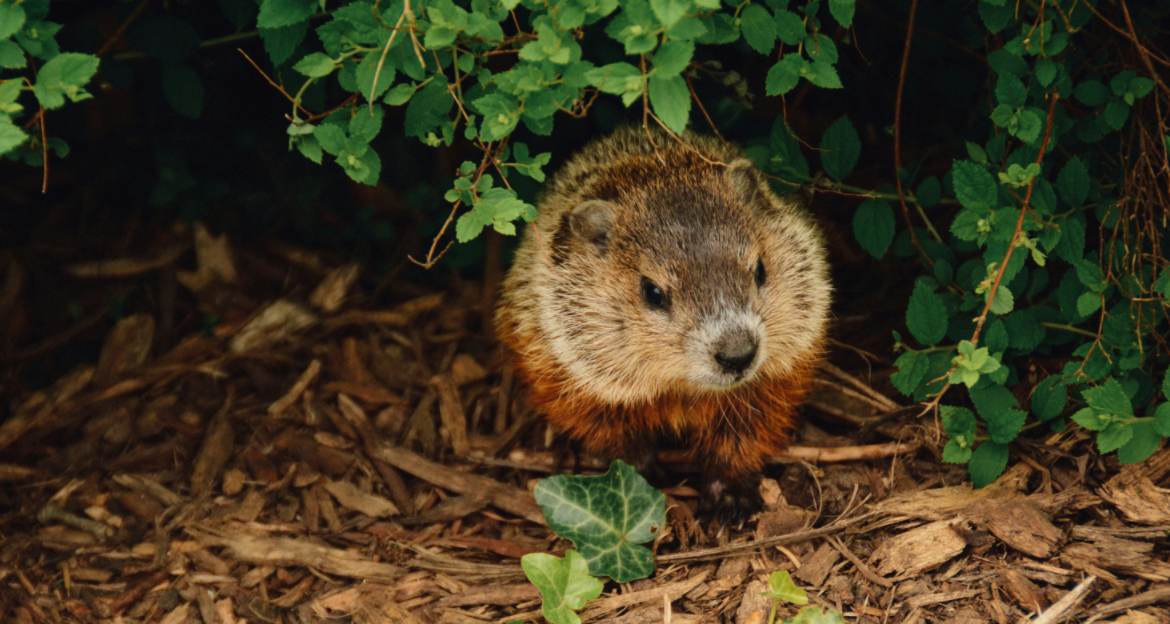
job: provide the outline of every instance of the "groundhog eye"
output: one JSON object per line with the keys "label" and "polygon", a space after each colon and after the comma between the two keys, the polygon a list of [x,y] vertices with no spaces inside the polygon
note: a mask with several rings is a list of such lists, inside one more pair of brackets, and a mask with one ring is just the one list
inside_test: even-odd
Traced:
{"label": "groundhog eye", "polygon": [[643,277],[641,283],[642,294],[646,303],[650,308],[662,310],[667,309],[669,302],[668,298],[664,291],[657,285],[647,278]]}
{"label": "groundhog eye", "polygon": [[762,287],[766,280],[766,273],[764,265],[761,258],[757,263],[755,270],[755,281],[757,286]]}

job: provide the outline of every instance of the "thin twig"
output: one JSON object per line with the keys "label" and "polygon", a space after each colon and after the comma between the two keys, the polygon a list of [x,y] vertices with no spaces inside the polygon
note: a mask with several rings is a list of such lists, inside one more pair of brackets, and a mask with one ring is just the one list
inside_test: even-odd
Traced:
{"label": "thin twig", "polygon": [[1091,588],[1097,577],[1091,575],[1081,582],[1059,600],[1030,622],[1032,624],[1055,624],[1069,616]]}
{"label": "thin twig", "polygon": [[269,75],[241,48],[236,49],[245,59],[261,76],[266,82],[284,96],[289,102],[294,104],[301,112],[308,116],[313,116],[312,112],[304,108],[300,103]]}
{"label": "thin twig", "polygon": [[912,43],[918,0],[911,0],[907,22],[895,100],[894,123],[894,151],[895,183],[900,209],[910,237],[910,241],[928,265],[933,266],[933,261],[922,246],[918,238],[906,201],[901,177],[902,167],[901,140],[901,114],[904,88],[908,69],[908,64]]}
{"label": "thin twig", "polygon": [[142,0],[127,16],[113,33],[103,43],[94,54],[99,57],[105,55],[123,36],[130,25],[140,17],[149,4],[151,0]]}

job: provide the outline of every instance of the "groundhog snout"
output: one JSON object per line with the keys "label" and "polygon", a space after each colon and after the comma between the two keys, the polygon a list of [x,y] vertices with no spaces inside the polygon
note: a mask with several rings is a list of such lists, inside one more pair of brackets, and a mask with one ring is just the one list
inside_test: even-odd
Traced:
{"label": "groundhog snout", "polygon": [[757,355],[759,344],[758,338],[751,332],[745,329],[740,329],[726,333],[715,345],[714,359],[724,373],[739,375],[751,367]]}

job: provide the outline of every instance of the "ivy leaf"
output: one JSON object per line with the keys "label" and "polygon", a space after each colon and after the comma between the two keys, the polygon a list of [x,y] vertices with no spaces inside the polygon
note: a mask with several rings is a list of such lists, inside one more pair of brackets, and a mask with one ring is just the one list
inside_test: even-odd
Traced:
{"label": "ivy leaf", "polygon": [[688,123],[691,106],[690,92],[685,81],[681,76],[677,75],[668,78],[664,78],[654,75],[649,78],[649,100],[654,112],[673,132],[680,133],[684,131]]}
{"label": "ivy leaf", "polygon": [[27,16],[24,9],[19,3],[13,2],[0,4],[0,39],[6,39],[19,32],[26,22]]}
{"label": "ivy leaf", "polygon": [[952,179],[956,197],[963,206],[975,210],[989,210],[994,207],[997,201],[997,185],[995,180],[985,168],[973,162],[965,160],[955,160],[952,167]]}
{"label": "ivy leaf", "polygon": [[855,211],[852,223],[854,235],[862,248],[875,258],[882,259],[893,239],[895,228],[895,218],[893,210],[887,202],[871,199],[860,204]]}
{"label": "ivy leaf", "polygon": [[258,28],[272,29],[286,27],[306,20],[313,15],[316,3],[312,0],[262,0],[257,18],[257,24]]}
{"label": "ivy leaf", "polygon": [[1132,435],[1129,441],[1120,447],[1117,452],[1118,459],[1121,464],[1133,464],[1142,462],[1149,457],[1158,449],[1162,437],[1154,429],[1153,425],[1148,422],[1138,422],[1131,425]]}
{"label": "ivy leaf", "polygon": [[1067,402],[1067,387],[1058,375],[1051,375],[1036,385],[1031,398],[1031,411],[1039,419],[1043,421],[1052,420],[1061,414]]}
{"label": "ivy leaf", "polygon": [[1056,183],[1057,189],[1062,199],[1070,206],[1076,208],[1082,206],[1087,197],[1089,189],[1089,173],[1086,166],[1080,158],[1074,156],[1068,160],[1058,175]]}
{"label": "ivy leaf", "polygon": [[928,346],[936,345],[945,337],[948,321],[946,308],[941,298],[922,280],[918,280],[911,295],[906,312],[906,322],[911,334],[921,343]]}
{"label": "ivy leaf", "polygon": [[98,70],[99,61],[96,56],[78,53],[61,53],[43,65],[38,72],[34,88],[34,92],[38,100],[45,109],[54,109],[63,106],[67,98],[70,102],[79,102],[93,97],[83,88]]}
{"label": "ivy leaf", "polygon": [[1100,413],[1114,416],[1127,417],[1133,417],[1133,409],[1130,400],[1119,382],[1114,378],[1110,377],[1101,385],[1083,390],[1082,395],[1090,407]]}
{"label": "ivy leaf", "polygon": [[757,52],[764,55],[770,54],[775,46],[777,35],[777,26],[771,14],[761,4],[753,3],[745,8],[740,15],[741,29],[744,38],[751,47]]}
{"label": "ivy leaf", "polygon": [[521,567],[529,581],[538,588],[542,601],[541,614],[552,624],[580,624],[581,620],[576,611],[584,607],[587,602],[600,596],[604,586],[600,579],[590,576],[586,560],[576,550],[568,550],[563,559],[544,553],[528,553],[521,558]]}
{"label": "ivy leaf", "polygon": [[842,27],[847,28],[851,26],[855,11],[855,0],[829,0],[828,5],[830,13],[833,17]]}
{"label": "ivy leaf", "polygon": [[540,480],[535,488],[535,497],[552,529],[560,536],[571,540],[588,562],[590,574],[610,577],[622,583],[648,577],[654,570],[653,553],[641,544],[652,541],[665,524],[665,495],[651,486],[628,464],[616,459],[604,475],[590,477],[559,475]]}
{"label": "ivy leaf", "polygon": [[676,76],[686,69],[693,57],[695,46],[692,41],[669,41],[662,45],[653,57],[652,63],[654,70],[654,75],[663,78]]}
{"label": "ivy leaf", "polygon": [[770,96],[777,95],[784,95],[796,86],[800,78],[800,69],[803,61],[799,54],[793,53],[787,53],[771,67],[767,74],[765,84],[765,93]]}
{"label": "ivy leaf", "polygon": [[853,125],[847,116],[842,116],[827,128],[822,138],[820,147],[822,164],[826,172],[833,178],[839,181],[848,176],[857,163],[860,153],[860,139]]}
{"label": "ivy leaf", "polygon": [[1007,445],[988,441],[981,444],[975,449],[968,464],[969,475],[975,488],[981,488],[991,483],[1002,474],[1007,465],[1009,454],[1009,449]]}
{"label": "ivy leaf", "polygon": [[806,592],[795,584],[788,571],[781,570],[772,572],[769,576],[769,591],[764,593],[770,600],[781,601],[796,605],[807,605],[809,600]]}
{"label": "ivy leaf", "polygon": [[1126,423],[1114,422],[1109,424],[1106,428],[1098,433],[1096,442],[1098,451],[1102,453],[1108,453],[1120,448],[1132,439],[1134,431],[1131,425]]}

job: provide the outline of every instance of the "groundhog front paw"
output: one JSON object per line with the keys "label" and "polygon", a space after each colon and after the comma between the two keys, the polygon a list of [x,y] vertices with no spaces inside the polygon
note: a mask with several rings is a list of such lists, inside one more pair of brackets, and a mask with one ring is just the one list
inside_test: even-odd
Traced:
{"label": "groundhog front paw", "polygon": [[710,514],[728,524],[736,523],[746,520],[761,509],[761,500],[754,487],[749,484],[740,482],[730,482],[722,478],[709,479],[704,483],[699,501],[699,513],[705,515]]}

